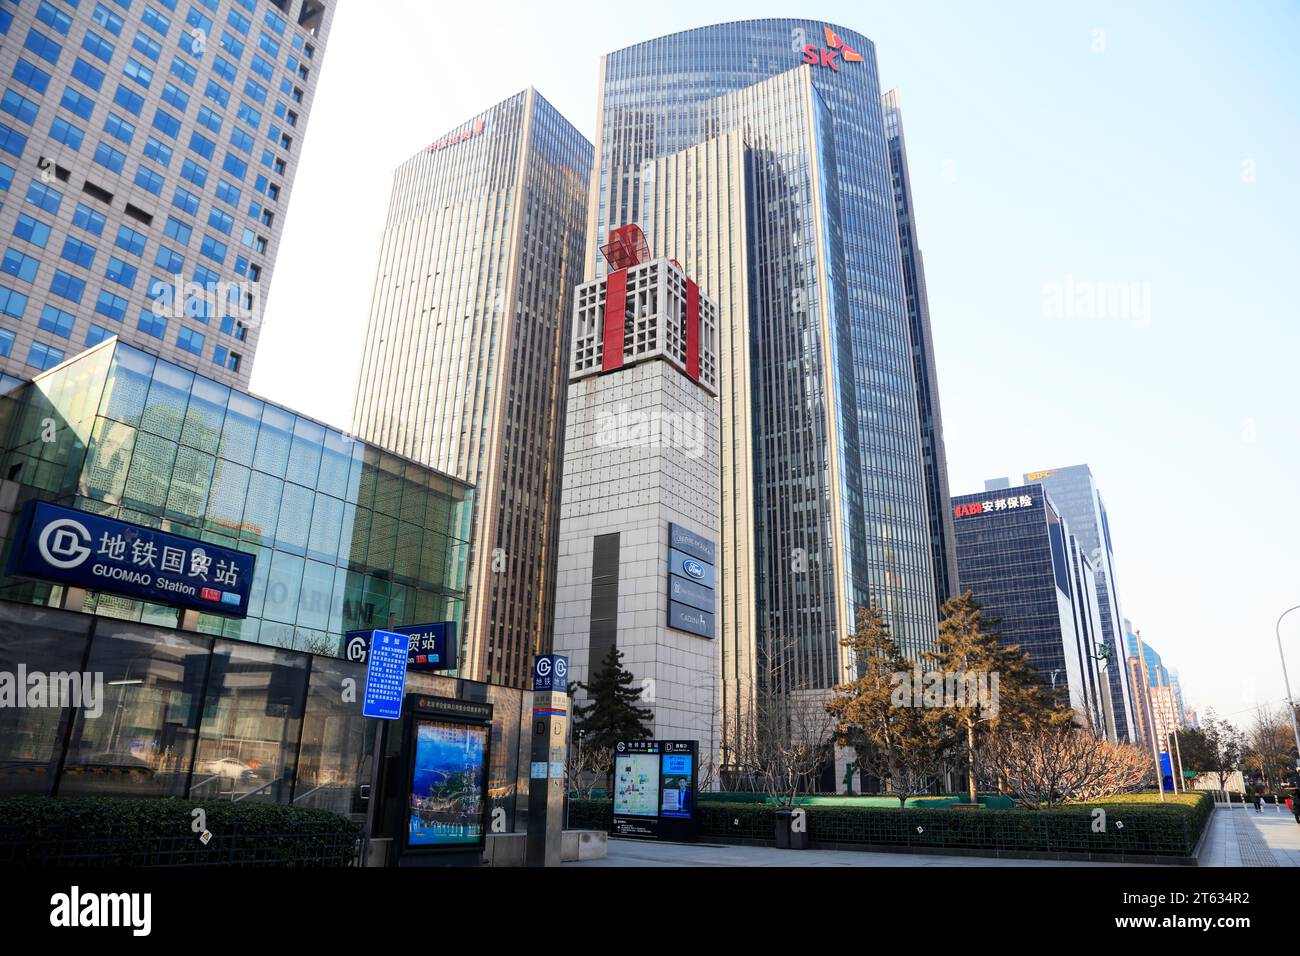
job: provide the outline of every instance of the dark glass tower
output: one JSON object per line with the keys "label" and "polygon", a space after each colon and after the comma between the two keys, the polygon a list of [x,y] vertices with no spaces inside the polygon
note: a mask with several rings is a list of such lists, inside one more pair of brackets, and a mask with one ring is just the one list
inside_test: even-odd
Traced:
{"label": "dark glass tower", "polygon": [[948,505],[950,495],[933,343],[922,255],[918,244],[903,126],[898,91],[890,90],[883,98],[907,305],[925,471],[930,542],[934,568],[936,600],[939,607],[960,591],[954,545],[953,521]]}

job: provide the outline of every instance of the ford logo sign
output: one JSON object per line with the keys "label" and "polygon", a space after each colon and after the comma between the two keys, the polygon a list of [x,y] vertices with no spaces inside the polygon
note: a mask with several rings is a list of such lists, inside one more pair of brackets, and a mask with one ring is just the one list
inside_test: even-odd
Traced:
{"label": "ford logo sign", "polygon": [[700,579],[705,576],[705,570],[702,564],[696,561],[687,559],[682,562],[682,567],[686,574],[693,578]]}

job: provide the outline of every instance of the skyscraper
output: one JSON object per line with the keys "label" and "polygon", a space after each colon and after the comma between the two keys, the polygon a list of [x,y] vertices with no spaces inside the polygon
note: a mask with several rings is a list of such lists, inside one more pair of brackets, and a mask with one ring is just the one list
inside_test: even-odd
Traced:
{"label": "skyscraper", "polygon": [[1052,499],[1040,485],[1026,485],[953,498],[956,554],[963,587],[971,591],[998,632],[1001,644],[1021,647],[1038,675],[1041,686],[1091,724],[1098,734],[1115,739],[1117,732],[1111,713],[1113,708],[1098,649],[1100,625],[1092,573],[1080,544]]}
{"label": "skyscraper", "polygon": [[472,572],[465,618],[462,675],[522,687],[536,650],[549,648],[553,628],[554,577],[570,327],[574,288],[580,281],[592,146],[531,87],[488,109],[437,140],[397,169],[381,244],[354,408],[355,431],[366,439],[476,485]]}
{"label": "skyscraper", "polygon": [[890,90],[883,98],[891,170],[904,278],[925,472],[927,509],[937,605],[941,606],[959,591],[952,513],[949,507],[950,495],[932,334],[922,255],[918,242],[900,99],[898,90]]}
{"label": "skyscraper", "polygon": [[333,12],[334,0],[216,0],[95,3],[36,1],[0,7],[0,72],[4,85],[0,119],[0,239],[5,248],[0,288],[0,372],[6,380],[29,378],[111,335],[231,386],[246,387],[258,338],[262,304],[269,284]]}
{"label": "skyscraper", "polygon": [[883,609],[896,640],[913,655],[930,647],[936,635],[935,591],[916,385],[884,117],[873,45],[860,34],[813,20],[754,20],[699,28],[637,44],[602,57],[598,142],[588,226],[587,274],[600,274],[596,240],[627,221],[642,224],[654,254],[674,258],[718,301],[722,479],[719,553],[720,643],[724,721],[731,722],[775,660],[783,677],[802,687],[827,688],[844,677],[850,664],[840,641],[852,627],[855,610],[874,601]]}
{"label": "skyscraper", "polygon": [[1137,740],[1132,728],[1133,692],[1129,686],[1128,671],[1123,665],[1125,657],[1123,618],[1115,577],[1113,546],[1105,506],[1090,468],[1086,464],[1061,468],[1040,470],[1024,475],[1026,483],[1037,482],[1043,485],[1085,550],[1094,569],[1103,635],[1112,656],[1107,672],[1115,705],[1116,727],[1122,739]]}

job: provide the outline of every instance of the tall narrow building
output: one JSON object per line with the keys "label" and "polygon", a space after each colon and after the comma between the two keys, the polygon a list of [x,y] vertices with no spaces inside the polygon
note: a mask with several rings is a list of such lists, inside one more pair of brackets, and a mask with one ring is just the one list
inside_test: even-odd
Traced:
{"label": "tall narrow building", "polygon": [[574,286],[581,282],[587,188],[592,160],[592,145],[531,87],[459,125],[397,168],[381,245],[354,406],[355,431],[360,437],[476,485],[472,568],[462,640],[462,676],[522,687],[536,653],[551,644],[567,370]]}
{"label": "tall narrow building", "polygon": [[335,0],[214,0],[179,5],[173,0],[104,3],[31,0],[0,5],[0,242],[4,256],[0,287],[0,380],[28,379],[111,336],[238,389],[247,387],[260,332],[260,322],[335,7]]}
{"label": "tall narrow building", "polygon": [[896,640],[912,655],[929,648],[936,635],[934,572],[914,366],[881,92],[871,40],[855,32],[814,20],[774,19],[718,24],[654,39],[605,55],[601,62],[601,95],[588,230],[587,275],[603,274],[596,248],[612,228],[639,222],[654,253],[677,261],[718,302],[721,510],[718,549],[718,630],[724,726],[743,720],[757,680],[823,690],[843,679],[852,665],[840,641],[852,630],[856,610],[874,602],[883,609]]}
{"label": "tall narrow building", "polygon": [[890,90],[883,98],[894,197],[905,288],[925,476],[930,544],[933,562],[936,603],[939,607],[962,590],[959,585],[952,514],[948,505],[950,496],[933,340],[922,256],[917,237],[913,199],[899,95],[897,90]]}
{"label": "tall narrow building", "polygon": [[1124,663],[1126,659],[1124,622],[1115,579],[1114,555],[1107,513],[1095,479],[1087,464],[1042,470],[1024,474],[1025,483],[1042,483],[1075,534],[1093,566],[1104,641],[1111,655],[1111,664],[1106,668],[1115,709],[1116,728],[1121,739],[1138,740],[1134,717],[1134,695]]}

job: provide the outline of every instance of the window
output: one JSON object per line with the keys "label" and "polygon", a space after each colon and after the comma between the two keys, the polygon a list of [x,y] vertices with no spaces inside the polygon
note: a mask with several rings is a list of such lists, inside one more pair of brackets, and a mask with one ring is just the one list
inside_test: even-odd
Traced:
{"label": "window", "polygon": [[191,215],[197,215],[200,203],[200,198],[182,187],[177,187],[172,200],[174,206]]}
{"label": "window", "polygon": [[228,249],[227,245],[209,236],[205,235],[202,242],[200,252],[202,255],[220,264],[224,264]]}
{"label": "window", "polygon": [[125,159],[125,154],[111,147],[101,141],[97,146],[94,158],[95,162],[102,165],[116,173],[120,173],[124,165]]}
{"label": "window", "polygon": [[176,139],[182,125],[178,118],[159,107],[155,109],[155,114],[152,123],[153,127],[169,137]]}
{"label": "window", "polygon": [[229,103],[230,92],[219,84],[210,80],[206,86],[204,96],[219,104],[224,109]]}
{"label": "window", "polygon": [[203,187],[206,183],[208,172],[206,168],[196,163],[191,158],[185,158],[181,172],[182,177],[200,187]]}
{"label": "window", "polygon": [[14,235],[42,248],[46,246],[51,230],[50,226],[24,213],[18,216],[14,229]]}
{"label": "window", "polygon": [[263,86],[249,78],[245,84],[244,91],[250,98],[259,103],[264,104],[269,91]]}
{"label": "window", "polygon": [[240,364],[240,354],[231,352],[224,346],[217,346],[214,352],[213,359],[214,364],[224,367],[232,371],[238,371]]}
{"label": "window", "polygon": [[101,213],[82,203],[78,203],[74,214],[73,225],[95,236],[101,236],[106,223],[106,217]]}
{"label": "window", "polygon": [[213,157],[216,145],[214,141],[193,130],[189,144],[189,149],[199,155],[209,160]]}
{"label": "window", "polygon": [[138,273],[136,268],[128,265],[117,257],[110,257],[108,268],[106,272],[106,278],[128,288],[132,288]]}
{"label": "window", "polygon": [[8,126],[0,122],[0,149],[20,157],[25,149],[27,142],[27,137]]}
{"label": "window", "polygon": [[240,159],[231,152],[227,152],[222,166],[223,170],[242,180],[247,175],[248,163]]}
{"label": "window", "polygon": [[0,284],[0,313],[15,319],[22,319],[28,300],[27,296],[8,287]]}
{"label": "window", "polygon": [[239,188],[223,180],[219,180],[216,191],[216,198],[220,201],[238,209],[241,193]]}
{"label": "window", "polygon": [[40,264],[38,260],[14,249],[7,249],[0,267],[0,271],[29,283],[34,283]]}
{"label": "window", "polygon": [[169,216],[165,225],[164,234],[178,243],[182,245],[188,245],[192,234],[192,227],[173,217]]}
{"label": "window", "polygon": [[164,182],[163,175],[141,164],[136,171],[135,183],[154,195],[160,195]]}
{"label": "window", "polygon": [[41,0],[36,15],[37,19],[51,26],[58,32],[66,36],[71,26],[71,17],[57,8],[47,0]]}
{"label": "window", "polygon": [[90,348],[101,343],[101,342],[115,334],[115,333],[108,329],[92,323],[86,337],[85,346]]}
{"label": "window", "polygon": [[244,43],[227,31],[223,31],[220,43],[221,48],[231,55],[237,61],[241,58],[245,47]]}
{"label": "window", "polygon": [[144,98],[124,85],[119,84],[113,102],[134,115],[139,116],[144,104]]}
{"label": "window", "polygon": [[141,31],[137,31],[135,38],[132,44],[133,48],[154,61],[158,61],[161,54],[161,44],[156,40]]}
{"label": "window", "polygon": [[39,111],[39,105],[33,101],[7,88],[0,100],[0,109],[11,114],[24,123],[31,125],[35,120]]}
{"label": "window", "polygon": [[135,133],[135,126],[116,114],[110,113],[105,123],[104,131],[129,145]]}
{"label": "window", "polygon": [[50,213],[57,213],[61,204],[62,194],[54,189],[37,180],[32,180],[26,197],[27,201]]}
{"label": "window", "polygon": [[147,88],[151,85],[153,77],[153,70],[145,66],[133,58],[128,58],[123,70],[124,75],[138,84]]}
{"label": "window", "polygon": [[142,310],[137,326],[139,330],[147,334],[161,339],[165,337],[167,322],[165,318],[155,315],[151,309]]}
{"label": "window", "polygon": [[33,27],[29,30],[24,47],[52,64],[57,64],[62,49],[61,45]]}
{"label": "window", "polygon": [[107,63],[111,61],[115,49],[112,43],[93,31],[87,30],[86,34],[83,39],[82,48],[93,56]]}
{"label": "window", "polygon": [[13,78],[23,84],[42,94],[46,91],[51,75],[37,67],[24,58],[19,57],[13,72]]}
{"label": "window", "polygon": [[14,168],[4,163],[0,163],[0,191],[8,191],[16,171]]}
{"label": "window", "polygon": [[155,260],[155,265],[168,272],[179,273],[183,270],[185,258],[181,254],[167,246],[160,244]]}
{"label": "window", "polygon": [[95,311],[116,321],[121,322],[124,318],[129,302],[124,298],[113,294],[105,290],[101,290],[96,304]]}
{"label": "window", "polygon": [[[86,293],[86,282],[59,269],[55,269],[55,277],[49,286],[49,291],[59,297],[81,305],[82,295]],[[66,339],[66,333],[61,333]]]}
{"label": "window", "polygon": [[43,371],[54,367],[62,362],[64,357],[64,352],[57,348],[37,342],[33,342],[27,360],[27,364]]}
{"label": "window", "polygon": [[145,10],[142,16],[142,23],[164,36],[168,33],[170,22],[168,18],[160,12],[156,10],[151,6],[146,6]]}
{"label": "window", "polygon": [[210,109],[209,107],[204,106],[199,109],[197,119],[200,124],[215,133],[220,133],[223,121],[221,116]]}
{"label": "window", "polygon": [[251,153],[254,141],[252,135],[237,127],[232,129],[230,140],[231,144],[245,153]]}
{"label": "window", "polygon": [[38,321],[39,328],[65,338],[69,338],[75,323],[75,316],[52,305],[46,305]]}
{"label": "window", "polygon": [[121,16],[107,9],[102,3],[98,3],[92,14],[92,21],[114,35],[120,35],[124,22]]}
{"label": "window", "polygon": [[51,125],[50,134],[52,139],[65,145],[74,150],[78,150],[84,138],[84,130],[72,124],[63,118],[56,116]]}
{"label": "window", "polygon": [[175,76],[187,85],[192,87],[197,77],[197,69],[191,64],[183,60],[179,57],[175,57],[172,62],[170,69],[171,74]]}
{"label": "window", "polygon": [[205,334],[182,326],[178,333],[177,344],[180,348],[196,355],[202,355],[205,342]]}
{"label": "window", "polygon": [[71,87],[66,87],[60,105],[82,119],[89,119],[93,113],[94,105],[94,100]]}
{"label": "window", "polygon": [[79,56],[75,61],[72,71],[72,77],[97,92],[101,87],[106,74],[102,71],[90,65]]}
{"label": "window", "polygon": [[230,235],[232,231],[234,220],[233,216],[219,209],[214,206],[210,211],[208,222],[209,225],[226,235]]}
{"label": "window", "polygon": [[143,254],[146,243],[146,236],[139,232],[125,225],[120,225],[115,242],[116,246],[131,254],[138,256]]}
{"label": "window", "polygon": [[147,140],[144,152],[145,157],[154,160],[164,167],[168,167],[173,154],[173,149],[155,138],[150,136]]}
{"label": "window", "polygon": [[97,252],[97,248],[69,235],[66,239],[61,255],[62,258],[84,268],[92,268]]}
{"label": "window", "polygon": [[164,86],[162,96],[162,101],[174,107],[183,114],[188,107],[189,99],[189,95],[169,81]]}
{"label": "window", "polygon": [[215,57],[213,68],[213,73],[223,79],[227,82],[232,84],[236,81],[238,74],[237,68],[223,57],[219,55]]}
{"label": "window", "polygon": [[[10,355],[16,337],[14,333],[7,330],[0,329],[0,356],[6,357]],[[0,18],[6,15],[4,11],[0,9]]]}

